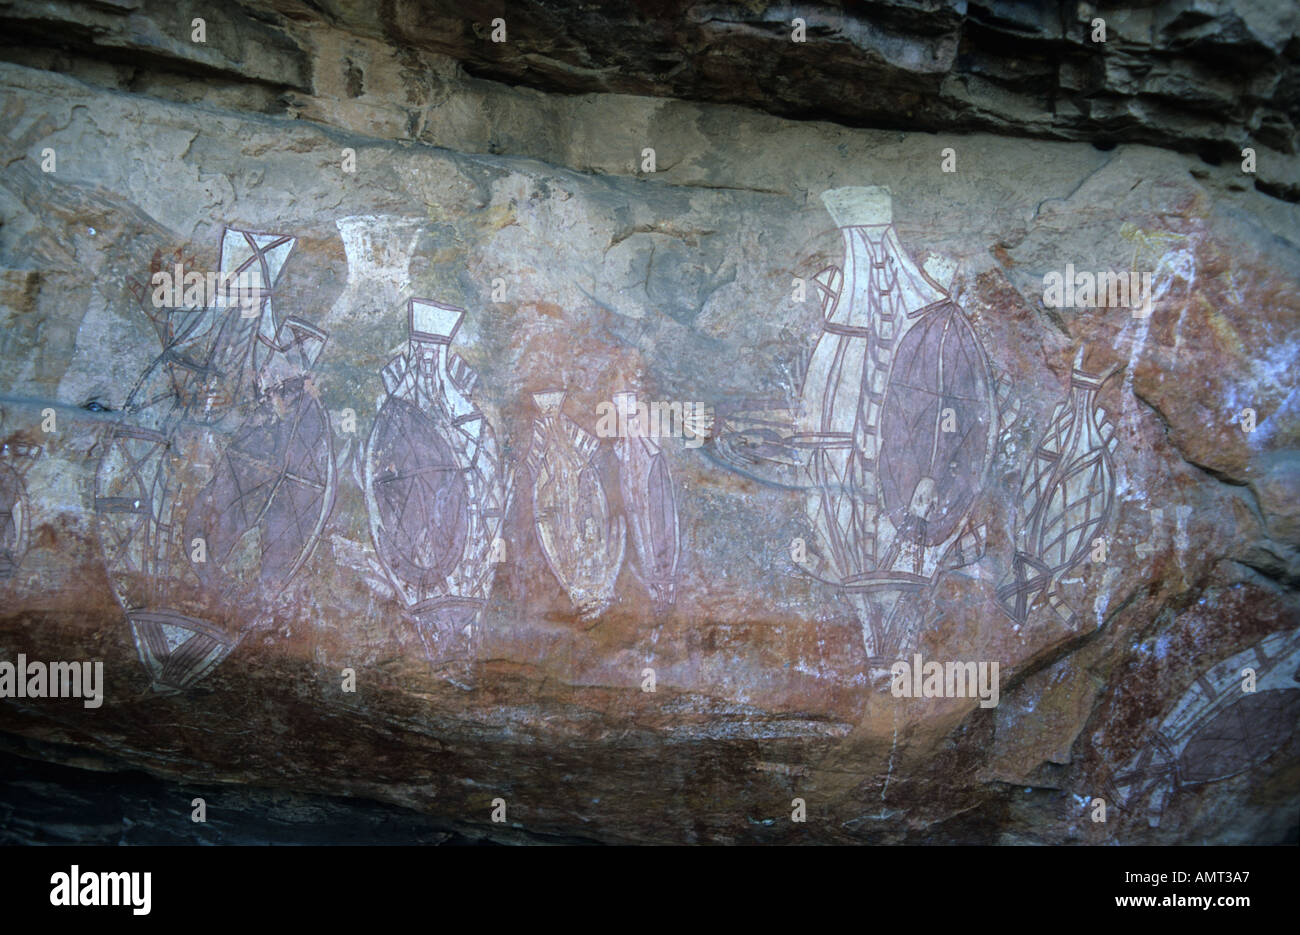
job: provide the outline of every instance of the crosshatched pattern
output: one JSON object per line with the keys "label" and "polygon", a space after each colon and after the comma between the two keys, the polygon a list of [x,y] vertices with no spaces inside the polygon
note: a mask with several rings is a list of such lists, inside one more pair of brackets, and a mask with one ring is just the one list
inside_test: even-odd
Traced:
{"label": "crosshatched pattern", "polygon": [[[246,630],[262,622],[262,615],[312,553],[335,500],[334,450],[326,416],[306,378],[327,336],[292,316],[278,322],[272,309],[274,286],[294,244],[292,238],[226,229],[222,239],[220,272],[242,271],[252,275],[252,302],[245,308],[226,295],[210,296],[207,307],[169,309],[171,339],[129,395],[120,420],[106,434],[96,478],[95,505],[105,566],[155,690],[170,693],[190,687],[211,671],[237,644]],[[253,614],[240,620],[237,606]]]}
{"label": "crosshatched pattern", "polygon": [[464,669],[474,660],[478,616],[490,590],[509,501],[511,474],[499,456],[493,429],[471,398],[478,376],[458,354],[449,354],[449,348],[466,312],[421,298],[408,301],[409,350],[391,360],[382,373],[388,391],[369,436],[364,457],[366,495],[372,539],[385,573],[402,598],[432,663]]}
{"label": "crosshatched pattern", "polygon": [[[335,495],[334,459],[320,456],[332,447],[328,419],[319,402],[307,391],[305,378],[296,378],[281,386],[275,396],[260,403],[224,450],[213,479],[186,517],[186,540],[205,536],[209,561],[194,566],[202,579],[221,574],[235,579],[254,572],[263,584],[271,587],[294,576],[319,536]],[[256,561],[240,563],[239,549],[250,546],[256,555]]]}
{"label": "crosshatched pattern", "polygon": [[[1,589],[0,644],[29,658],[105,659],[105,706],[0,704],[9,729],[184,773],[264,786],[323,782],[508,838],[537,833],[662,842],[1178,842],[1287,839],[1300,803],[1300,737],[1232,776],[1234,716],[1251,750],[1270,748],[1291,687],[1176,719],[1171,706],[1211,665],[1296,622],[1300,292],[1284,271],[1300,269],[1297,125],[1238,108],[1259,136],[1249,141],[1193,114],[1205,97],[1289,96],[1277,68],[1299,70],[1300,20],[1278,24],[1247,0],[1107,20],[1109,45],[1090,39],[1088,3],[1043,16],[1024,4],[921,4],[881,33],[871,11],[833,16],[760,4],[691,5],[650,44],[668,53],[684,27],[734,66],[712,97],[755,80],[865,60],[886,130],[812,123],[685,100],[551,96],[482,81],[428,59],[431,42],[516,63],[513,81],[554,83],[526,60],[558,33],[508,3],[509,41],[386,5],[330,4],[331,18],[292,3],[267,19],[225,3],[204,44],[144,3],[0,4],[0,14],[40,45],[0,68],[2,405],[11,406],[0,454],[27,487],[26,554]],[[1090,460],[1058,484],[1036,450],[1070,448],[1069,431],[1044,439],[1081,346],[1080,370],[1124,367],[1096,396],[1116,430],[1115,501],[1094,552],[1052,580],[1094,521]],[[700,439],[658,434],[662,465],[643,486],[664,493],[634,533],[624,504],[616,442],[595,408],[621,388],[672,404],[702,398],[726,422]],[[193,309],[152,307],[154,273],[219,266],[265,289],[246,324],[215,296]],[[968,46],[991,38],[1032,58],[1031,72],[1060,90],[1051,114],[999,107],[999,77]],[[509,498],[478,485],[483,421],[492,424],[500,466],[534,467],[501,536],[500,566],[479,559],[477,527]],[[997,706],[950,687],[893,695],[893,662],[1000,663]],[[1151,103],[1135,121],[1102,107],[1109,143],[1192,141],[1101,152],[1068,118],[1070,99],[1098,115],[1098,55]],[[909,131],[918,64],[991,132],[940,137]],[[1112,797],[1103,782],[1143,751],[1180,783],[1158,832],[1145,828],[1148,799]],[[566,425],[543,469],[525,455],[543,413],[530,391],[566,389],[563,415],[602,440],[594,457]],[[317,394],[336,435],[338,505],[295,573],[329,474],[314,456]],[[411,348],[403,316],[414,294],[470,309],[457,334],[425,326]],[[331,334],[316,367],[299,363],[283,317],[297,311]],[[1005,425],[1011,401],[999,368],[1011,369],[1032,421],[1003,441],[977,435]],[[365,453],[380,415],[389,428],[374,460],[381,539],[372,537]],[[654,616],[642,565],[674,575],[676,604]],[[1049,586],[1022,588],[1004,614],[996,592],[1014,563]],[[149,574],[98,566],[96,528]],[[1173,46],[1195,52],[1199,90],[1165,66]],[[157,662],[159,682],[203,689],[181,699],[140,698]],[[2,447],[19,439],[45,449],[25,474]],[[752,74],[756,40],[796,67]],[[170,356],[124,414],[126,394],[164,348]],[[121,424],[104,489],[92,489],[114,423]],[[590,620],[615,569],[618,522],[624,548],[609,607]],[[1043,503],[1043,541],[1029,544],[1029,500]],[[380,372],[397,355],[410,380],[390,391]],[[473,691],[449,664],[465,635]],[[507,823],[488,826],[488,801],[507,799]],[[646,40],[623,3],[618,35]],[[807,15],[807,42],[790,41],[793,14]],[[59,429],[43,435],[40,406],[56,408]],[[1258,182],[1236,153],[1258,146]],[[996,396],[997,418],[979,419],[979,396]],[[1103,796],[1110,822],[1088,818],[1092,798]],[[440,408],[434,434],[407,427]],[[585,4],[567,23],[604,15]],[[1084,622],[1055,618],[1063,600]]]}
{"label": "crosshatched pattern", "polygon": [[999,585],[997,596],[1006,614],[1023,624],[1039,596],[1045,595],[1053,608],[1066,622],[1077,622],[1077,617],[1056,594],[1057,581],[1086,558],[1095,538],[1106,528],[1115,502],[1115,473],[1111,455],[1117,443],[1112,424],[1096,404],[1098,391],[1110,373],[1091,374],[1076,368],[1072,374],[1070,398],[1058,405],[1023,480],[1020,500],[1025,513],[1019,532],[1020,547],[1016,550],[1008,578]]}
{"label": "crosshatched pattern", "polygon": [[1186,783],[1211,782],[1230,777],[1246,770],[1267,757],[1293,734],[1300,719],[1300,687],[1247,695],[1219,713],[1198,729],[1186,746],[1180,760],[1181,780]]}
{"label": "crosshatched pattern", "polygon": [[1007,380],[996,373],[972,325],[945,286],[912,260],[893,227],[891,197],[882,188],[852,188],[827,191],[822,198],[843,231],[845,269],[827,268],[814,277],[825,320],[802,386],[803,430],[792,437],[792,446],[808,451],[808,471],[813,488],[808,511],[818,533],[821,559],[806,570],[846,592],[859,611],[867,654],[874,663],[894,658],[915,642],[920,625],[911,615],[915,597],[943,571],[976,561],[984,553],[985,529],[971,517],[994,457],[1016,412]]}

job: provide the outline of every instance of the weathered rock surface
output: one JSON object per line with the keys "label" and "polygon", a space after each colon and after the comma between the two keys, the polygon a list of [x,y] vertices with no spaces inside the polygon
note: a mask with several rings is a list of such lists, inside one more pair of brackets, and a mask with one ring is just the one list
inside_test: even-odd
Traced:
{"label": "weathered rock surface", "polygon": [[[467,152],[521,153],[582,169],[619,173],[634,161],[624,142],[636,143],[641,121],[653,116],[659,136],[671,118],[695,113],[626,95],[744,105],[789,118],[933,132],[982,132],[1103,144],[1139,142],[1197,154],[1214,163],[1238,164],[1245,146],[1261,154],[1253,184],[1277,198],[1300,200],[1300,14],[1294,4],[1257,0],[1145,3],[979,3],[949,0],[885,0],[868,4],[827,3],[794,12],[787,4],[673,2],[647,10],[638,3],[557,4],[402,0],[392,3],[221,2],[196,8],[154,0],[89,2],[8,0],[0,9],[9,42],[0,46],[2,60],[74,74],[93,83],[192,103],[202,101],[266,114],[306,118],[380,137],[434,143]],[[195,16],[212,22],[206,43],[189,41]],[[793,42],[795,13],[804,21],[806,42]],[[473,79],[511,82],[514,91]]]}
{"label": "weathered rock surface", "polygon": [[[162,778],[368,798],[430,815],[436,826],[489,835],[495,798],[517,831],[595,841],[1102,842],[1295,841],[1300,765],[1300,576],[1297,223],[1294,174],[1295,24],[1261,4],[1129,13],[1095,71],[1077,17],[1011,18],[982,8],[894,6],[870,27],[817,32],[793,73],[763,51],[788,39],[785,12],[719,13],[684,4],[682,28],[626,38],[629,9],[512,18],[503,49],[470,37],[493,10],[450,15],[399,3],[372,21],[341,7],[324,18],[297,4],[209,13],[207,44],[190,43],[187,7],[10,4],[0,14],[17,38],[0,69],[0,240],[7,576],[0,579],[0,660],[104,660],[105,701],[5,698],[0,727],[57,760],[76,747]],[[711,408],[709,438],[604,439],[600,414],[621,394]],[[211,301],[206,315],[154,307],[155,273],[232,270],[246,259],[260,289],[249,313]],[[1150,272],[1153,307],[1045,308],[1044,276],[1072,270]],[[923,660],[998,663],[1000,698],[895,696],[890,664]],[[1215,166],[1192,154],[1214,143],[1259,146],[1260,185],[1233,158]],[[466,76],[470,73],[557,89],[692,97],[559,96]],[[861,129],[740,109],[734,104],[892,127]],[[1043,88],[1069,87],[1071,108],[1042,106]],[[835,91],[867,76],[877,95]]]}
{"label": "weathered rock surface", "polygon": [[[163,780],[136,770],[124,769],[120,762],[79,751],[57,750],[39,744],[21,743],[21,754],[0,752],[1,844],[150,845],[212,844],[377,844],[473,846],[511,839],[495,829],[490,838],[468,836],[440,825],[436,819],[394,806],[350,798],[306,795],[289,790],[271,790]],[[515,843],[585,843],[580,840],[555,839],[515,832]],[[201,823],[190,820],[196,797],[211,805],[210,819]],[[59,758],[74,765],[55,764]]]}

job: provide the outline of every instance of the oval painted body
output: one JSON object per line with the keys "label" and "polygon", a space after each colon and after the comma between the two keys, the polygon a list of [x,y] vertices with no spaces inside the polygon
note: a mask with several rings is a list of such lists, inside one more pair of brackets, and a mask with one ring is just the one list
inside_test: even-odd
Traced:
{"label": "oval painted body", "polygon": [[677,558],[677,518],[672,481],[663,455],[659,454],[653,461],[649,471],[647,485],[650,508],[647,512],[651,550],[647,563],[655,580],[662,582],[670,580],[674,574]]}
{"label": "oval painted body", "polygon": [[1266,691],[1246,695],[1213,717],[1199,729],[1183,750],[1179,761],[1181,780],[1187,783],[1211,782],[1241,773],[1263,761],[1293,734],[1300,719],[1300,689]]}
{"label": "oval painted body", "polygon": [[333,502],[331,437],[326,416],[318,401],[306,392],[304,378],[296,378],[277,388],[274,395],[263,400],[239,429],[215,466],[213,479],[199,495],[186,520],[186,542],[201,534],[207,542],[207,563],[194,566],[200,577],[219,575],[229,580],[255,576],[263,587],[275,591],[288,582],[309,553]]}
{"label": "oval painted body", "polygon": [[464,555],[470,524],[470,494],[452,448],[431,418],[409,401],[391,396],[385,403],[376,422],[370,453],[374,497],[378,512],[375,525],[377,547],[389,568],[405,585],[423,593],[440,586]]}
{"label": "oval painted body", "polygon": [[[897,348],[884,398],[881,420],[882,445],[878,474],[882,505],[896,527],[902,528],[914,506],[925,509],[925,545],[934,546],[950,538],[974,501],[992,452],[990,431],[996,410],[995,383],[979,340],[961,310],[950,303],[930,313],[907,332]],[[945,431],[945,416],[951,416],[951,431]]]}
{"label": "oval painted body", "polygon": [[27,534],[25,488],[22,479],[14,469],[6,464],[0,463],[0,578],[6,578],[13,574],[25,551]]}

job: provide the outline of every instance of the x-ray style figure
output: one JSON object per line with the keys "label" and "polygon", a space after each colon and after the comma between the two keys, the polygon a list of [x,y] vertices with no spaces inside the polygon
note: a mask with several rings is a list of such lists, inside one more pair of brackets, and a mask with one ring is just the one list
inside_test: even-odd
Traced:
{"label": "x-ray style figure", "polygon": [[983,554],[985,530],[971,515],[1016,408],[1009,395],[1009,383],[995,371],[971,323],[948,288],[912,260],[893,226],[891,197],[884,187],[832,189],[822,197],[844,240],[844,265],[829,267],[814,277],[823,307],[823,325],[801,388],[803,422],[791,442],[809,452],[809,515],[819,536],[820,560],[807,571],[844,591],[859,609],[868,657],[885,665],[914,642],[917,623],[901,610],[942,571],[971,563]]}
{"label": "x-ray style figure", "polygon": [[635,392],[623,391],[613,395],[614,408],[625,418],[626,432],[616,441],[615,452],[619,461],[619,484],[631,537],[637,557],[636,575],[646,588],[656,612],[663,613],[676,602],[680,543],[679,524],[675,493],[667,459],[659,443],[651,435],[649,426],[641,423],[646,407],[638,407]]}
{"label": "x-ray style figure", "polygon": [[615,584],[622,566],[626,539],[624,518],[612,512],[595,458],[600,441],[563,414],[564,391],[559,390],[532,394],[540,415],[535,419],[528,460],[532,481],[534,529],[549,568],[566,591],[583,620],[597,618],[613,601]]}
{"label": "x-ray style figure", "polygon": [[[1227,779],[1257,767],[1294,736],[1300,721],[1300,630],[1274,633],[1254,646],[1217,663],[1194,682],[1162,717],[1157,727],[1112,781],[1111,793],[1122,808],[1146,816],[1149,825],[1157,828],[1169,803],[1180,790]],[[1253,670],[1250,678],[1243,674],[1246,669]]]}
{"label": "x-ray style figure", "polygon": [[478,376],[451,346],[467,313],[462,309],[419,298],[408,301],[408,347],[382,370],[387,392],[368,440],[364,457],[364,484],[373,541],[382,566],[404,603],[432,664],[466,676],[476,654],[478,622],[504,549],[502,534],[513,478],[501,459],[493,427],[472,399]]}
{"label": "x-ray style figure", "polygon": [[[16,441],[0,443],[0,581],[13,578],[26,554],[30,536],[31,505],[25,482],[25,474],[41,454],[41,446]],[[0,408],[0,431],[5,428],[5,412]]]}
{"label": "x-ray style figure", "polygon": [[95,482],[95,507],[105,567],[154,691],[171,694],[191,687],[228,656],[248,630],[269,620],[272,604],[312,553],[335,500],[335,464],[328,419],[311,384],[310,373],[327,336],[297,317],[277,318],[273,306],[276,283],[295,243],[291,237],[229,229],[223,230],[218,271],[238,279],[237,295],[225,287],[199,301],[168,307],[161,352],[129,395],[119,418],[105,436]]}
{"label": "x-ray style figure", "polygon": [[1023,513],[1018,529],[1018,545],[1008,577],[997,589],[997,596],[1005,612],[1019,623],[1025,622],[1035,601],[1042,596],[1065,623],[1078,620],[1057,591],[1060,578],[1087,558],[1095,537],[1105,528],[1115,504],[1115,472],[1111,456],[1117,443],[1113,426],[1097,403],[1097,393],[1114,369],[1098,375],[1075,368],[1072,372],[1069,398],[1058,404],[1023,479],[1019,505]]}

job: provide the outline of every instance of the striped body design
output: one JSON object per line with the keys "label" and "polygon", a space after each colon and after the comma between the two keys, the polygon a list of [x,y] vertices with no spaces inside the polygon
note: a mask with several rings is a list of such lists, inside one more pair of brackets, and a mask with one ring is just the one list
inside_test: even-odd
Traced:
{"label": "striped body design", "polygon": [[[1172,797],[1182,788],[1227,779],[1255,768],[1293,738],[1300,723],[1300,629],[1271,634],[1252,647],[1219,662],[1200,676],[1165,713],[1154,730],[1110,783],[1112,798],[1133,813],[1144,811],[1149,825],[1157,827]],[[1249,668],[1255,673],[1254,692],[1243,692],[1243,670]]]}
{"label": "striped body design", "polygon": [[388,393],[375,420],[364,454],[365,487],[372,537],[381,565],[406,605],[432,663],[469,663],[474,653],[477,621],[491,585],[508,499],[508,478],[498,452],[493,429],[471,398],[477,376],[457,354],[448,355],[449,347],[466,313],[422,298],[408,302],[409,338],[408,351],[390,361],[382,374]]}
{"label": "striped body design", "polygon": [[545,560],[583,619],[598,617],[613,600],[615,584],[624,560],[625,526],[622,516],[612,515],[594,458],[600,442],[563,414],[563,391],[532,394],[541,413],[534,422],[528,459],[532,480],[534,526]]}
{"label": "striped body design", "polygon": [[844,267],[823,269],[813,280],[822,300],[823,326],[803,380],[801,430],[791,437],[792,446],[808,450],[808,514],[818,535],[819,553],[804,569],[813,576],[846,592],[859,610],[868,657],[880,660],[903,649],[916,625],[902,621],[913,597],[942,570],[974,562],[984,553],[985,529],[970,518],[1015,411],[1008,380],[996,373],[974,329],[945,286],[912,260],[893,226],[891,197],[885,188],[867,187],[830,190],[822,196],[844,239]]}
{"label": "striped body design", "polygon": [[170,309],[166,345],[128,397],[121,419],[108,433],[96,475],[95,500],[100,542],[110,583],[126,614],[141,660],[156,692],[177,692],[196,684],[232,651],[245,631],[268,619],[272,600],[283,591],[314,548],[335,499],[334,455],[326,416],[310,390],[307,376],[325,342],[327,335],[292,317],[277,324],[271,306],[274,285],[294,243],[290,238],[227,229],[223,234],[220,271],[246,273],[256,284],[256,301],[246,309],[219,295],[209,307]]}
{"label": "striped body design", "polygon": [[641,425],[634,393],[621,391],[612,397],[616,409],[627,416],[627,437],[618,438],[615,450],[619,463],[619,484],[630,535],[638,560],[637,575],[648,591],[656,612],[664,612],[676,602],[679,549],[679,525],[675,494],[666,456],[656,440],[648,436],[648,427]]}
{"label": "striped body design", "polygon": [[1024,514],[1017,548],[1008,577],[998,586],[997,596],[1005,612],[1016,621],[1024,623],[1034,602],[1044,595],[1057,614],[1066,622],[1077,619],[1057,593],[1056,585],[1061,576],[1080,563],[1089,552],[1093,540],[1105,527],[1115,503],[1115,474],[1111,455],[1117,442],[1113,426],[1096,404],[1098,391],[1109,374],[1091,374],[1076,368],[1073,372],[1069,398],[1057,406],[1023,479],[1020,501]]}

